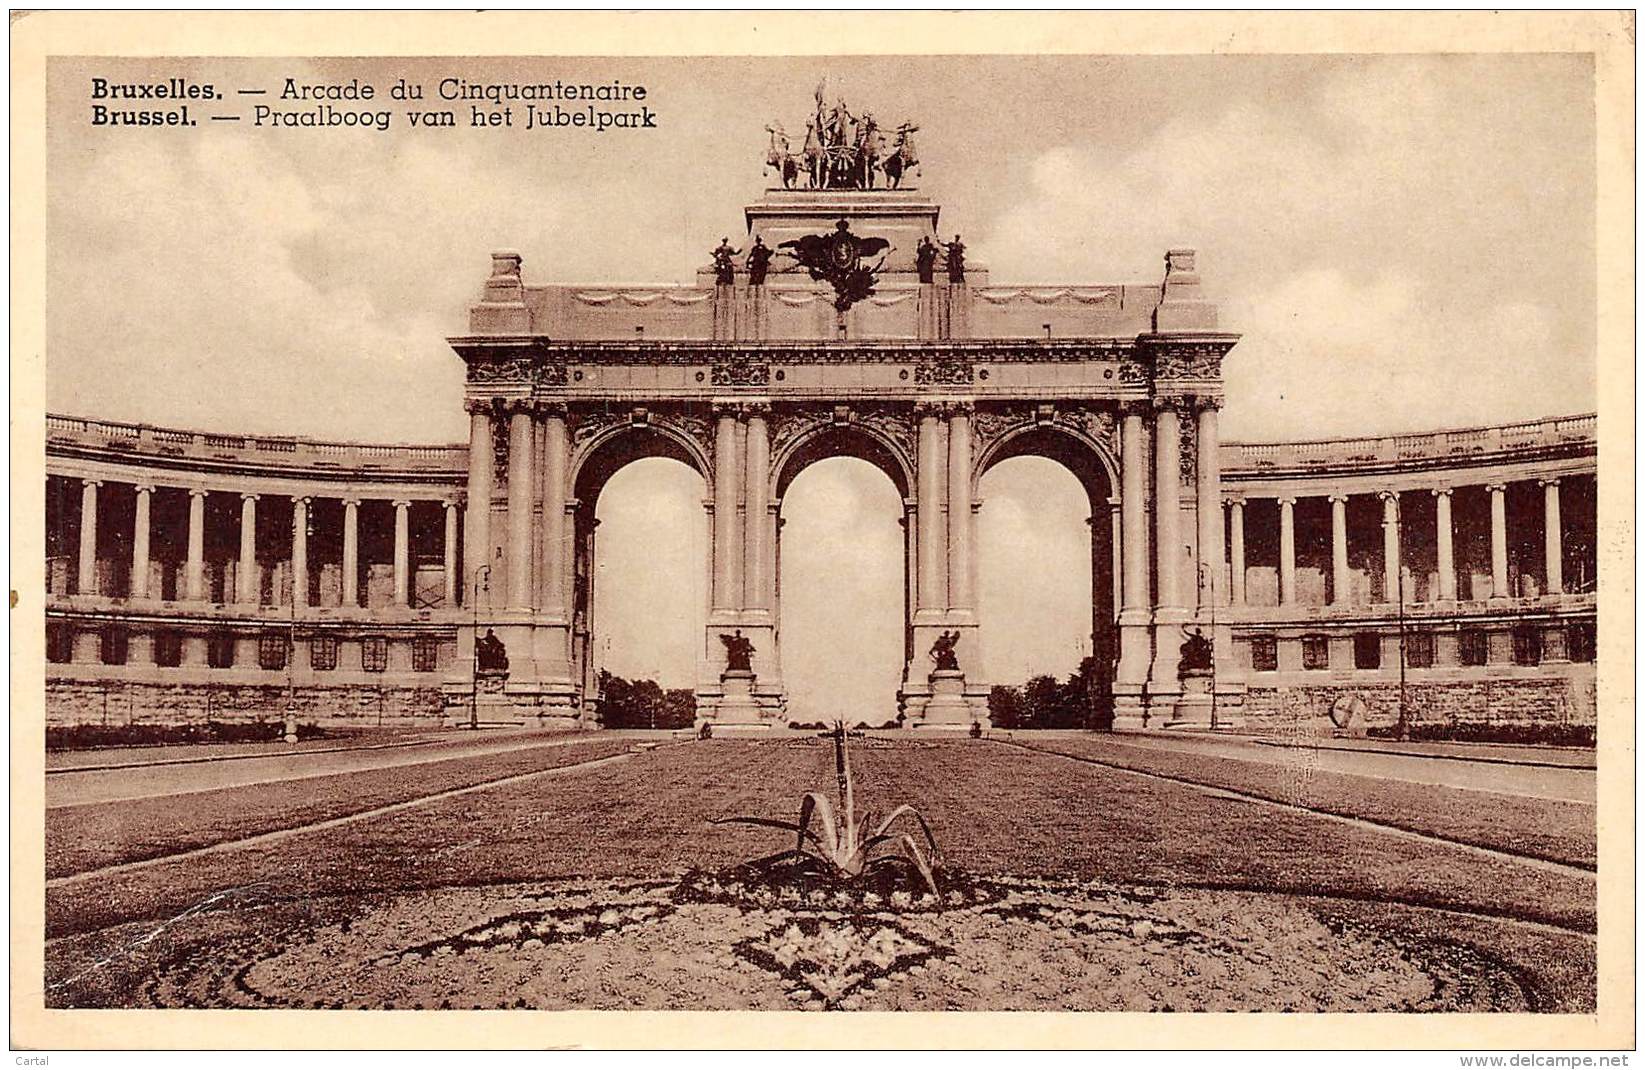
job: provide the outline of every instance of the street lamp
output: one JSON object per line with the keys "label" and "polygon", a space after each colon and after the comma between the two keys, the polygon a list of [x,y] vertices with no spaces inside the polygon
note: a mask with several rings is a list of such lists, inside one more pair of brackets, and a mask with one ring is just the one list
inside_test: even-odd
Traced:
{"label": "street lamp", "polygon": [[[489,578],[492,570],[490,563],[483,563],[475,569],[469,591],[469,595],[474,611],[473,650],[473,662],[471,678],[471,716],[469,728],[478,731],[477,698],[479,667],[479,637],[478,633],[479,615],[479,603],[478,592],[482,590],[489,591]],[[485,581],[480,580],[483,574]]]}
{"label": "street lamp", "polygon": [[[298,740],[295,698],[295,645],[297,626],[297,605],[296,594],[298,581],[306,583],[307,576],[298,577],[293,570],[289,598],[291,614],[287,653],[288,692],[284,715],[284,741],[288,744],[295,744]],[[312,538],[315,533],[312,512],[305,517],[305,538]]]}

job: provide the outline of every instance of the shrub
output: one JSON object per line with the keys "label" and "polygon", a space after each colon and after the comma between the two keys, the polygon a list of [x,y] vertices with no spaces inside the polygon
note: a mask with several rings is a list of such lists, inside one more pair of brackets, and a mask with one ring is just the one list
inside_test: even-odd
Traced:
{"label": "shrub", "polygon": [[[1459,722],[1426,722],[1407,725],[1406,738],[1412,741],[1474,742],[1489,743],[1591,747],[1596,745],[1596,726],[1541,722],[1510,722],[1463,721]],[[1396,724],[1367,727],[1367,735],[1372,738],[1397,739],[1400,727]]]}
{"label": "shrub", "polygon": [[[203,724],[152,724],[104,725],[92,724],[48,727],[46,733],[47,752],[129,747],[252,742],[278,742],[284,739],[283,721],[249,721],[223,722],[210,721]],[[324,737],[325,731],[316,724],[298,724],[297,733],[299,740]]]}

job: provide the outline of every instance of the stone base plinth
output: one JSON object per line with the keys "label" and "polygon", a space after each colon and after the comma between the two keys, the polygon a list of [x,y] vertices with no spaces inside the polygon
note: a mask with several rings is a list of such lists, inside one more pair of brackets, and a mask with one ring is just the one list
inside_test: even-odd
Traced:
{"label": "stone base plinth", "polygon": [[711,723],[717,730],[723,727],[763,730],[770,728],[780,719],[782,712],[780,697],[759,692],[755,688],[756,674],[747,670],[728,670],[721,675],[719,694],[698,694],[696,725]]}
{"label": "stone base plinth", "polygon": [[968,730],[974,722],[991,728],[985,695],[967,694],[963,672],[957,670],[935,670],[928,677],[929,692],[925,694],[904,694],[901,699],[905,727],[935,729]]}
{"label": "stone base plinth", "polygon": [[569,687],[547,687],[526,683],[510,684],[504,674],[482,672],[474,682],[447,682],[442,688],[445,710],[445,723],[454,727],[465,727],[477,723],[481,727],[509,726],[578,729],[599,727],[598,721],[585,717]]}

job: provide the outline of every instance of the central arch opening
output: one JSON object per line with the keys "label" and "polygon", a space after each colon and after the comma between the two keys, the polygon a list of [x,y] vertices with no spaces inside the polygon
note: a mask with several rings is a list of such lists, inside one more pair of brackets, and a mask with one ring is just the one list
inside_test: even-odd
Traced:
{"label": "central arch opening", "polygon": [[1111,726],[1117,570],[1110,478],[1093,447],[1065,432],[1039,428],[1013,435],[986,458],[976,487],[983,503],[978,516],[978,592],[985,671],[995,685],[990,698],[991,716],[999,727],[1036,728],[1103,727]]}
{"label": "central arch opening", "polygon": [[904,667],[906,603],[905,534],[900,521],[904,507],[897,487],[880,467],[852,456],[838,456],[809,462],[782,492],[779,549],[779,619],[789,722],[831,724],[835,719],[876,727],[896,723],[898,691]]}

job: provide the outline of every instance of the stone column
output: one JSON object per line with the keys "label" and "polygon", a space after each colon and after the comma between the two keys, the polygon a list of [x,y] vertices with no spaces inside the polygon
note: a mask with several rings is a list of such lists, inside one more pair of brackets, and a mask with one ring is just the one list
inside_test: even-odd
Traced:
{"label": "stone column", "polygon": [[[1123,535],[1122,501],[1117,494],[1107,499],[1109,514],[1109,529],[1111,596],[1110,604],[1113,612],[1116,617],[1124,603],[1123,588],[1124,560],[1122,551]],[[1111,620],[1105,623],[1110,624],[1115,623]],[[1093,517],[1093,529],[1096,522]]]}
{"label": "stone column", "polygon": [[569,461],[569,443],[564,408],[554,407],[546,410],[541,428],[544,473],[542,519],[542,558],[544,574],[541,578],[541,607],[551,615],[567,618],[566,577],[566,499],[568,495],[566,484]]}
{"label": "stone column", "polygon": [[531,609],[533,601],[533,496],[534,484],[532,456],[534,442],[532,414],[523,407],[514,409],[510,416],[509,460],[507,493],[508,507],[507,590],[509,606],[516,609]]}
{"label": "stone column", "polygon": [[294,496],[292,500],[293,514],[291,563],[292,581],[292,606],[306,607],[308,603],[308,567],[307,556],[308,512],[310,501],[308,497]]}
{"label": "stone column", "polygon": [[1563,558],[1559,480],[1555,478],[1540,481],[1544,491],[1545,551],[1545,594],[1556,595],[1563,593]]}
{"label": "stone column", "polygon": [[1188,618],[1179,574],[1182,550],[1180,531],[1181,507],[1181,453],[1180,398],[1155,398],[1154,490],[1155,508],[1154,556],[1157,587],[1154,614],[1153,658],[1148,681],[1149,707],[1169,720],[1177,716],[1173,697],[1181,692],[1179,672],[1182,623]]}
{"label": "stone column", "polygon": [[1145,467],[1144,462],[1144,424],[1141,406],[1132,405],[1123,410],[1121,422],[1121,481],[1120,500],[1121,560],[1120,657],[1115,676],[1116,705],[1132,718],[1141,717],[1141,690],[1146,681],[1151,652],[1148,625],[1150,619]]}
{"label": "stone column", "polygon": [[453,608],[457,605],[457,548],[459,533],[459,506],[454,500],[447,500],[443,503],[444,517],[443,552],[444,607],[448,609]]}
{"label": "stone column", "polygon": [[1198,412],[1198,430],[1196,446],[1196,493],[1197,539],[1201,574],[1198,579],[1198,605],[1203,614],[1212,607],[1224,604],[1222,571],[1224,538],[1220,497],[1220,469],[1218,413],[1219,399],[1202,398]]}
{"label": "stone column", "polygon": [[1294,509],[1296,499],[1292,497],[1280,497],[1278,501],[1280,512],[1279,560],[1280,582],[1280,603],[1287,606],[1295,604],[1296,597]]}
{"label": "stone column", "polygon": [[771,606],[771,562],[768,550],[770,526],[769,505],[769,461],[770,443],[767,417],[768,405],[751,405],[748,411],[746,437],[744,534],[745,582],[744,607],[753,610],[769,610]]}
{"label": "stone column", "polygon": [[1154,483],[1155,507],[1155,546],[1157,593],[1157,609],[1180,609],[1183,605],[1178,575],[1181,549],[1179,532],[1180,516],[1180,419],[1173,400],[1163,398],[1155,416],[1155,460]]}
{"label": "stone column", "polygon": [[466,498],[463,587],[466,605],[473,607],[481,596],[482,586],[477,577],[478,570],[490,562],[490,535],[489,524],[493,492],[494,462],[491,408],[487,405],[474,404],[471,408],[471,433],[468,462],[469,466]]}
{"label": "stone column", "polygon": [[1506,484],[1494,483],[1486,486],[1490,495],[1492,591],[1491,598],[1496,599],[1510,597],[1506,532]]}
{"label": "stone column", "polygon": [[259,566],[256,559],[256,511],[257,493],[241,493],[240,542],[237,569],[237,601],[241,604],[256,604],[260,592]]}
{"label": "stone column", "polygon": [[973,517],[971,487],[971,443],[969,406],[955,406],[949,416],[947,465],[948,531],[948,600],[950,608],[968,610],[975,609],[972,587],[971,526]]}
{"label": "stone column", "polygon": [[713,606],[717,609],[731,611],[740,609],[741,578],[740,559],[743,549],[739,531],[738,502],[739,495],[738,418],[736,405],[724,404],[716,407],[715,473],[713,532]]}
{"label": "stone column", "polygon": [[410,569],[409,564],[409,500],[399,499],[392,502],[395,511],[393,557],[394,605],[399,606],[409,606]]}
{"label": "stone column", "polygon": [[919,410],[917,474],[917,519],[919,594],[918,607],[924,609],[941,609],[947,605],[944,560],[944,535],[941,510],[943,479],[943,459],[938,406],[928,405]]}
{"label": "stone column", "polygon": [[1351,578],[1349,568],[1346,512],[1347,494],[1334,494],[1329,496],[1332,524],[1332,566],[1333,586],[1331,604],[1341,606],[1351,603]]}
{"label": "stone column", "polygon": [[1452,507],[1452,487],[1437,488],[1432,491],[1436,506],[1436,568],[1438,573],[1439,601],[1454,602],[1457,596],[1456,572],[1454,563]]}
{"label": "stone column", "polygon": [[360,499],[351,497],[343,499],[344,512],[343,523],[342,572],[342,585],[341,604],[346,607],[357,607],[359,603],[358,574],[358,514]]}
{"label": "stone column", "polygon": [[77,592],[82,595],[98,595],[97,568],[97,556],[98,490],[102,481],[94,480],[82,480],[82,491]]}
{"label": "stone column", "polygon": [[1384,602],[1393,603],[1401,600],[1401,544],[1399,514],[1399,494],[1395,491],[1381,491],[1378,496],[1383,502],[1384,572]]}
{"label": "stone column", "polygon": [[129,596],[134,599],[147,599],[149,595],[151,497],[155,488],[151,485],[139,484],[135,487],[135,509],[133,539],[133,550]]}
{"label": "stone column", "polygon": [[203,601],[206,596],[204,580],[204,510],[207,491],[202,488],[189,488],[189,513],[185,573],[185,595],[189,601]]}
{"label": "stone column", "polygon": [[1231,601],[1234,606],[1243,606],[1246,600],[1244,499],[1236,498],[1229,501],[1229,525],[1230,581]]}

